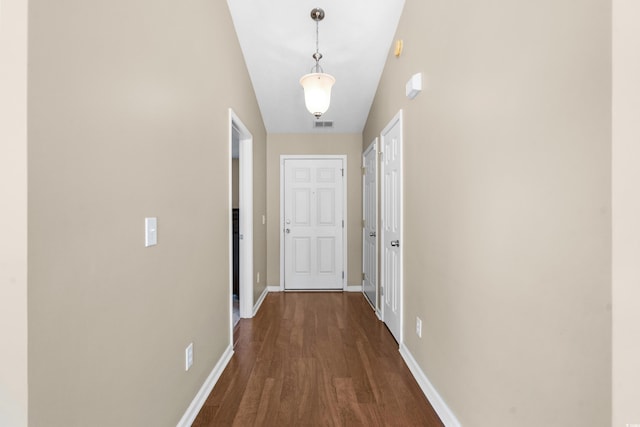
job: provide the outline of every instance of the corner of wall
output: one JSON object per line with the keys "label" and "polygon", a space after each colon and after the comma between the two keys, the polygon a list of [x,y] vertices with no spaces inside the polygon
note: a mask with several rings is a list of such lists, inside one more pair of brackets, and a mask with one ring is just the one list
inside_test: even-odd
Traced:
{"label": "corner of wall", "polygon": [[26,427],[28,423],[28,345],[27,220],[27,43],[27,2],[19,0],[3,0],[0,7],[0,79],[0,197],[2,204],[0,219],[0,338],[0,425]]}
{"label": "corner of wall", "polygon": [[640,58],[638,54],[640,50],[640,3],[633,0],[613,0],[613,103],[612,144],[613,158],[612,183],[613,207],[612,230],[612,390],[612,427],[640,424],[640,363],[640,311],[637,306],[640,299],[640,265],[638,258],[640,247],[640,165],[640,120]]}

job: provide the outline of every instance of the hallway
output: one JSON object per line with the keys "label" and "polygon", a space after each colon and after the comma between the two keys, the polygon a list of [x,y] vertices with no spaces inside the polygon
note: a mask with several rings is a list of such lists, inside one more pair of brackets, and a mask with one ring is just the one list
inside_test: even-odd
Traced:
{"label": "hallway", "polygon": [[337,426],[443,426],[407,368],[398,351],[396,343],[382,322],[378,320],[361,293],[273,293],[268,295],[256,317],[240,321],[235,353],[192,426],[309,426],[314,425]]}

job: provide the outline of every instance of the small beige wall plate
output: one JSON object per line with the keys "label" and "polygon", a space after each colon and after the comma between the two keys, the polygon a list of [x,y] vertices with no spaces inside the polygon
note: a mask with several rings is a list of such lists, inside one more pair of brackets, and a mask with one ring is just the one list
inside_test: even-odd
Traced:
{"label": "small beige wall plate", "polygon": [[394,54],[396,57],[400,57],[402,53],[403,47],[403,40],[399,39],[395,42]]}

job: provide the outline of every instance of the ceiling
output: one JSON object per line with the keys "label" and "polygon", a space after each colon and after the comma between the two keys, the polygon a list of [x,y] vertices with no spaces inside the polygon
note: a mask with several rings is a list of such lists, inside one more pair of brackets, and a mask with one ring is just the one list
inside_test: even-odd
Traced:
{"label": "ceiling", "polygon": [[[268,133],[362,133],[395,32],[405,0],[227,0],[265,125]],[[300,77],[310,72],[315,63],[311,55],[315,52],[315,23],[309,15],[314,6],[324,9],[326,17],[319,24],[319,51],[324,55],[320,63],[326,73],[333,75],[337,79],[332,91],[331,108],[319,119],[323,121],[334,121],[332,129],[315,129],[313,125],[315,118],[305,109],[303,88],[299,84]]]}

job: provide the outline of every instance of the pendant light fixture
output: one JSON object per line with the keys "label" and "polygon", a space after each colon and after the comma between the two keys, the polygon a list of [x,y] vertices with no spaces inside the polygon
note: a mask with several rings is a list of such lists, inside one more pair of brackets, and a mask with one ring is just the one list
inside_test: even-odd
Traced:
{"label": "pendant light fixture", "polygon": [[318,48],[318,23],[324,18],[325,14],[324,10],[320,8],[314,8],[311,12],[311,17],[316,23],[316,51],[312,56],[316,62],[311,73],[305,75],[299,80],[304,89],[306,108],[318,119],[328,110],[330,103],[331,89],[335,81],[334,77],[325,73],[319,63],[320,59],[323,57]]}

